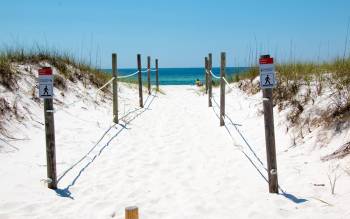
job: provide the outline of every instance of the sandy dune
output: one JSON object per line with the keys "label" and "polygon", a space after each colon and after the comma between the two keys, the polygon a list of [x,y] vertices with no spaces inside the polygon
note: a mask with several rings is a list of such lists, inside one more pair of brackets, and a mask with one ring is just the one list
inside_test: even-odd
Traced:
{"label": "sandy dune", "polygon": [[[333,196],[329,192],[325,165],[319,161],[320,152],[310,153],[307,148],[290,149],[290,140],[279,124],[282,119],[277,115],[275,121],[276,125],[278,165],[281,195],[269,194],[266,179],[266,165],[263,120],[259,111],[262,105],[258,101],[245,99],[238,89],[227,94],[227,110],[226,127],[220,127],[217,115],[219,110],[214,100],[212,109],[207,107],[207,97],[200,93],[195,86],[164,86],[165,95],[161,94],[145,96],[145,108],[133,111],[118,125],[111,124],[109,100],[100,106],[90,105],[68,108],[62,113],[56,115],[58,172],[60,179],[57,192],[47,189],[41,180],[46,178],[45,155],[42,128],[33,128],[32,138],[19,153],[1,154],[0,163],[2,167],[0,184],[0,218],[124,218],[124,208],[131,205],[139,206],[141,219],[191,218],[346,218],[350,216],[346,206],[349,201],[349,176],[339,178],[337,195]],[[122,94],[134,101],[138,98],[132,89],[123,88]],[[218,90],[214,89],[214,98],[218,102]],[[313,183],[325,183],[323,187],[315,187]],[[82,107],[88,109],[81,113]]]}

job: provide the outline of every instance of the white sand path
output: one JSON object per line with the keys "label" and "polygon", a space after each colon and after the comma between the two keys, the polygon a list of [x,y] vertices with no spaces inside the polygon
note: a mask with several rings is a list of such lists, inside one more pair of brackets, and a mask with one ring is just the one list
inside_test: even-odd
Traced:
{"label": "white sand path", "polygon": [[[87,157],[64,176],[60,181],[58,194],[42,187],[35,197],[23,197],[24,204],[20,207],[14,203],[2,204],[2,208],[6,208],[0,218],[41,218],[124,218],[124,207],[135,205],[139,207],[140,219],[170,218],[174,219],[193,218],[273,218],[288,217],[292,218],[327,217],[327,210],[315,212],[315,207],[320,206],[310,201],[305,202],[301,199],[290,198],[280,195],[269,194],[267,184],[262,175],[266,174],[263,167],[265,160],[264,149],[249,149],[243,140],[233,128],[232,124],[227,125],[236,143],[231,138],[225,127],[219,127],[219,121],[213,110],[207,107],[207,97],[199,95],[195,88],[190,86],[171,86],[162,88],[167,94],[149,98],[142,113],[124,128],[118,125],[109,129],[102,140]],[[250,134],[249,139],[262,139],[263,133],[253,136],[254,131],[248,126],[244,129]],[[239,118],[246,117],[249,111],[241,108],[235,115]],[[77,151],[82,155],[86,152]],[[241,148],[247,156],[242,153]]]}

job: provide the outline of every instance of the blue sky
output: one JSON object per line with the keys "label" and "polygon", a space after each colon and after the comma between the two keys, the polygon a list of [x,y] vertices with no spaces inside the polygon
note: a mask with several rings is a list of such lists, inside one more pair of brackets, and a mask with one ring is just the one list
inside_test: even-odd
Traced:
{"label": "blue sky", "polygon": [[1,28],[0,45],[14,47],[31,47],[35,44],[71,53],[77,58],[81,59],[103,68],[110,68],[112,52],[118,52],[118,67],[136,67],[136,53],[142,53],[144,67],[147,55],[159,58],[160,67],[197,67],[202,66],[204,57],[209,52],[213,53],[213,65],[218,67],[220,51],[227,52],[227,66],[246,66],[255,60],[256,54],[269,53],[281,62],[291,60],[324,60],[344,55],[347,26],[350,15],[350,0],[250,0],[147,0],[101,0],[97,1],[79,0],[6,0],[2,0],[0,11],[0,24]]}

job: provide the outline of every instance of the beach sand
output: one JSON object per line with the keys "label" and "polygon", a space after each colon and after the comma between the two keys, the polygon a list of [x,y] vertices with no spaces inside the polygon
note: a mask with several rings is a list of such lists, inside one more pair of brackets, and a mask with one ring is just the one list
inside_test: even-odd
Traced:
{"label": "beach sand", "polygon": [[[327,149],[312,150],[313,138],[296,147],[291,147],[291,139],[285,131],[283,124],[285,117],[275,112],[276,141],[278,174],[281,191],[279,195],[268,193],[264,131],[264,127],[260,94],[255,95],[256,100],[249,99],[238,89],[230,90],[226,97],[227,109],[226,126],[220,127],[218,117],[219,109],[214,101],[212,109],[208,107],[208,98],[194,86],[162,86],[163,94],[145,95],[145,108],[137,110],[138,97],[136,89],[124,85],[120,86],[120,114],[136,109],[121,121],[119,125],[111,124],[111,98],[99,97],[94,104],[92,95],[84,101],[55,113],[56,133],[57,169],[60,179],[57,192],[46,188],[46,162],[43,124],[33,122],[24,127],[17,127],[19,132],[26,135],[27,140],[13,142],[20,151],[0,154],[0,218],[124,218],[124,209],[128,206],[139,206],[140,219],[228,218],[350,218],[350,211],[347,205],[350,201],[350,176],[344,175],[337,181],[336,195],[331,195],[327,176],[329,164],[320,162],[320,157]],[[43,112],[39,104],[30,108],[38,122],[43,122]],[[78,99],[75,94],[79,91],[80,87],[60,99],[65,99],[67,103]],[[346,134],[334,138],[329,144],[338,143]],[[214,98],[219,104],[219,89],[214,89]],[[30,103],[29,99],[23,96],[24,102]],[[325,184],[317,187],[313,184]]]}

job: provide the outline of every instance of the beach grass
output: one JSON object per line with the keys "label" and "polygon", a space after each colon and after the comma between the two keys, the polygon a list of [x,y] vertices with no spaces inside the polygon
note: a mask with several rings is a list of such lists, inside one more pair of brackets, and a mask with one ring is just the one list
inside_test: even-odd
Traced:
{"label": "beach grass", "polygon": [[[326,73],[331,74],[333,78],[341,79],[342,84],[347,85],[350,83],[348,80],[350,76],[350,58],[344,59],[338,58],[334,60],[327,62],[318,63],[310,62],[298,62],[292,63],[276,64],[276,71],[280,80],[299,80],[310,81],[314,76],[321,75]],[[240,80],[248,79],[252,81],[259,75],[259,70],[258,66],[253,66],[248,69],[248,71],[244,72],[239,75]],[[230,81],[238,81],[232,78],[231,77]]]}
{"label": "beach grass", "polygon": [[61,52],[54,50],[45,49],[38,47],[34,49],[12,48],[6,48],[0,49],[0,82],[6,87],[14,87],[10,86],[14,81],[18,72],[12,68],[12,63],[23,64],[44,65],[45,62],[55,67],[64,78],[72,81],[81,80],[88,80],[92,84],[97,87],[99,87],[106,83],[111,77],[111,75],[102,71],[83,61],[78,60],[72,55],[66,52]]}
{"label": "beach grass", "polygon": [[[292,106],[293,109],[289,116],[289,118],[292,123],[297,123],[299,116],[303,111],[303,107],[308,101],[312,101],[323,94],[325,90],[332,93],[332,106],[325,111],[322,117],[323,121],[328,123],[343,122],[350,118],[350,57],[345,59],[339,58],[326,62],[319,63],[309,62],[301,62],[276,64],[277,85],[273,94],[274,105],[278,107],[279,111],[287,107],[285,106]],[[260,91],[260,87],[255,80],[259,75],[259,69],[257,66],[253,66],[246,72],[239,75],[239,87],[243,90],[251,94],[254,94]],[[301,94],[302,89],[306,90],[306,93]],[[235,81],[232,77],[229,81]]]}

